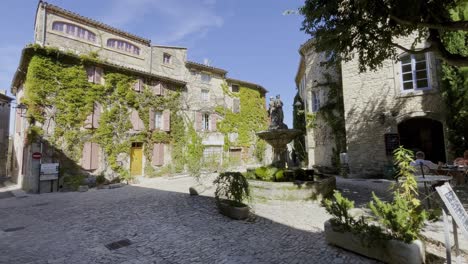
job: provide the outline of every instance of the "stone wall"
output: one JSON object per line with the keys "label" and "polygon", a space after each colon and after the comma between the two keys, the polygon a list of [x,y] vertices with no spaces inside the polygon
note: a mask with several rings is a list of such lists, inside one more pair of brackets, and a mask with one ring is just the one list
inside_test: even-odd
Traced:
{"label": "stone wall", "polygon": [[[404,92],[401,87],[401,63],[389,60],[385,61],[382,68],[375,71],[370,71],[363,73],[359,72],[357,59],[342,64],[342,77],[349,164],[351,175],[362,176],[382,175],[383,167],[391,163],[391,157],[386,155],[384,137],[385,133],[398,133],[398,123],[412,117],[427,117],[445,123],[444,116],[444,106],[439,91],[439,83],[437,73],[437,62],[432,54],[428,54],[430,75],[430,82],[432,89],[424,91]],[[409,38],[398,41],[403,45],[410,46],[413,39]]]}
{"label": "stone wall", "polygon": [[[303,71],[298,81],[298,87],[305,77],[305,84],[298,90],[304,103],[304,107],[309,114],[318,114],[313,111],[312,94],[314,92],[320,95],[321,106],[328,101],[329,82],[336,82],[340,80],[339,72],[334,68],[327,68],[325,64],[326,58],[325,54],[321,53],[316,53],[310,45],[301,49],[303,64]],[[328,167],[332,165],[331,159],[333,152],[333,148],[335,145],[334,136],[330,127],[319,113],[313,128],[307,127],[306,144],[306,148],[308,153],[309,167],[316,166],[324,166]],[[325,77],[329,75],[329,80]]]}

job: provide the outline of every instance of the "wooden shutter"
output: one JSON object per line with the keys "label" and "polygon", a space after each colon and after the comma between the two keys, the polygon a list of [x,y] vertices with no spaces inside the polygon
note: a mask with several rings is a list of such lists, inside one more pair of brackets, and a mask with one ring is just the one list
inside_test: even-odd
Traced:
{"label": "wooden shutter", "polygon": [[153,146],[152,165],[159,166],[165,165],[164,164],[164,144],[160,143],[155,143]]}
{"label": "wooden shutter", "polygon": [[238,98],[234,98],[233,101],[233,113],[239,113],[240,111],[240,99]]}
{"label": "wooden shutter", "polygon": [[90,144],[91,146],[90,162],[90,166],[89,168],[90,170],[94,170],[98,169],[99,161],[99,156],[100,148],[98,144],[93,142],[93,143]]}
{"label": "wooden shutter", "polygon": [[92,120],[92,126],[93,128],[97,128],[99,127],[99,123],[101,112],[101,105],[97,103],[94,103],[94,106]]}
{"label": "wooden shutter", "polygon": [[22,120],[21,113],[22,109],[18,108],[16,108],[16,112],[15,125],[15,132],[17,133],[21,133],[22,124]]}
{"label": "wooden shutter", "polygon": [[89,66],[91,67],[87,67],[86,69],[88,80],[88,82],[94,83],[95,77],[95,67],[93,66]]}
{"label": "wooden shutter", "polygon": [[155,114],[154,109],[150,108],[149,111],[149,128],[150,130],[154,130],[155,128]]}
{"label": "wooden shutter", "polygon": [[143,90],[142,88],[143,86],[143,80],[140,78],[139,77],[135,83],[134,82],[133,89],[138,92],[139,92]]}
{"label": "wooden shutter", "polygon": [[103,76],[103,69],[98,67],[95,67],[94,83],[98,84],[102,84],[103,82],[102,78]]}
{"label": "wooden shutter", "polygon": [[162,129],[165,131],[170,131],[170,110],[164,110],[162,116]]}
{"label": "wooden shutter", "polygon": [[217,114],[211,114],[210,117],[210,127],[211,131],[216,131],[217,129]]}
{"label": "wooden shutter", "polygon": [[130,120],[132,124],[134,130],[141,130],[143,127],[143,123],[138,114],[138,111],[134,109],[132,109],[131,116],[130,115]]}
{"label": "wooden shutter", "polygon": [[152,88],[154,96],[155,95],[161,95],[162,89],[161,83],[157,81],[153,81],[152,84]]}
{"label": "wooden shutter", "polygon": [[198,131],[202,130],[202,113],[198,112],[196,112],[195,125],[195,129]]}
{"label": "wooden shutter", "polygon": [[82,157],[81,161],[81,165],[83,169],[88,170],[91,168],[91,142],[85,142],[83,146]]}

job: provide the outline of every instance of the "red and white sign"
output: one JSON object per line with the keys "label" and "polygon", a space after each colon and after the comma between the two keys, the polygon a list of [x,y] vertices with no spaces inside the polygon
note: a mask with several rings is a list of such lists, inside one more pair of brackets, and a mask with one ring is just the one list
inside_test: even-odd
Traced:
{"label": "red and white sign", "polygon": [[35,152],[32,154],[32,158],[35,159],[41,159],[42,155],[40,152]]}

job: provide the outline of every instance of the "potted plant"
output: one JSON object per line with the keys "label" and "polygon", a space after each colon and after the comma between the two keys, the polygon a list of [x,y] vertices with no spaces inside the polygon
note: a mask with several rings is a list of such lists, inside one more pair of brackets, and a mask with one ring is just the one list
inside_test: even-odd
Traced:
{"label": "potted plant", "polygon": [[216,202],[221,213],[229,217],[237,220],[241,220],[247,218],[249,214],[249,207],[242,202],[250,197],[249,185],[247,180],[243,174],[239,172],[225,172],[220,174],[214,181],[216,188],[215,194]]}
{"label": "potted plant", "polygon": [[395,162],[399,169],[398,174],[402,180],[399,184],[394,186],[394,197],[392,202],[382,201],[373,193],[373,201],[368,204],[372,214],[367,217],[356,218],[349,213],[354,206],[354,202],[350,201],[342,196],[339,192],[335,192],[333,201],[325,200],[324,204],[327,211],[333,218],[325,223],[325,236],[326,242],[387,263],[407,263],[416,264],[425,263],[425,252],[424,243],[419,239],[421,230],[427,217],[427,213],[417,198],[417,184],[412,173],[411,160],[412,152],[401,147],[394,151]]}

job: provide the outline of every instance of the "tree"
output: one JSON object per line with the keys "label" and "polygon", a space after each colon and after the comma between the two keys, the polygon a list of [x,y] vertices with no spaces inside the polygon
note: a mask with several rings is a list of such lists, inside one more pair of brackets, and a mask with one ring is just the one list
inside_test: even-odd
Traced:
{"label": "tree", "polygon": [[[451,14],[456,8],[462,12],[468,8],[468,1],[464,0],[306,0],[304,6],[299,9],[299,13],[304,16],[301,29],[312,36],[316,50],[320,52],[325,52],[330,58],[330,63],[351,60],[356,53],[358,57],[360,72],[381,67],[384,60],[389,59],[397,60],[400,50],[413,54],[429,52],[433,52],[449,64],[453,66],[468,66],[468,55],[450,52],[447,48],[444,39],[447,34],[458,32],[468,32],[468,20],[453,20]],[[410,48],[404,47],[398,44],[395,39],[414,35],[416,36]],[[417,44],[424,42],[424,48],[416,48]],[[468,44],[468,37],[464,37],[464,43]]]}

